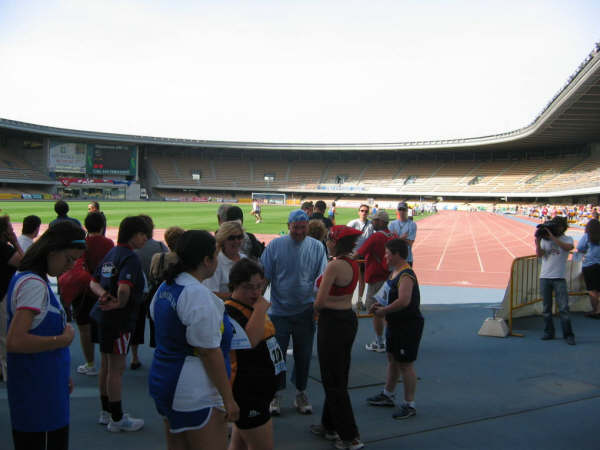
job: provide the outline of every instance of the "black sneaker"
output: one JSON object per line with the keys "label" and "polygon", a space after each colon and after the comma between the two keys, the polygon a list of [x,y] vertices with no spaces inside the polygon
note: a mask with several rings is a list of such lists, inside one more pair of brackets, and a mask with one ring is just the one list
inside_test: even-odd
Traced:
{"label": "black sneaker", "polygon": [[541,338],[541,340],[552,340],[554,339],[554,335],[544,334]]}
{"label": "black sneaker", "polygon": [[567,336],[565,339],[568,345],[576,345],[575,340],[573,335],[569,335],[571,336]]}
{"label": "black sneaker", "polygon": [[390,397],[384,394],[384,392],[383,391],[378,394],[372,397],[367,398],[367,402],[371,405],[376,406],[386,406],[391,407],[395,406],[394,399],[393,397]]}
{"label": "black sneaker", "polygon": [[392,418],[398,420],[406,419],[408,418],[416,415],[416,408],[409,406],[408,404],[404,403],[392,414]]}

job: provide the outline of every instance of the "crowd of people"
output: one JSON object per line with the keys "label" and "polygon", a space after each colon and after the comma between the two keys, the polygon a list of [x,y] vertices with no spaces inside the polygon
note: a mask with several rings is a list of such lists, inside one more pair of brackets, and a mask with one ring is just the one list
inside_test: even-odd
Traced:
{"label": "crowd of people", "polygon": [[[55,203],[56,218],[39,238],[40,217],[28,216],[23,221],[22,236],[16,237],[8,216],[0,216],[0,296],[3,300],[0,335],[0,365],[7,389],[15,449],[67,449],[69,437],[70,347],[76,332],[68,322],[71,311],[77,327],[85,361],[75,369],[81,375],[98,377],[99,421],[110,432],[142,430],[145,420],[124,412],[122,387],[127,355],[131,351],[130,371],[141,368],[137,347],[145,343],[146,320],[150,322],[149,345],[155,349],[149,372],[149,393],[164,424],[168,449],[274,449],[273,418],[285,409],[284,390],[289,377],[296,390],[292,404],[299,414],[311,414],[314,410],[306,390],[316,333],[318,358],[325,397],[320,420],[309,431],[333,442],[337,449],[359,449],[364,447],[347,390],[352,351],[358,329],[357,312],[364,309],[373,316],[374,341],[365,345],[365,350],[388,354],[384,390],[364,400],[372,406],[393,407],[392,418],[405,419],[416,416],[417,358],[425,321],[420,311],[420,291],[411,248],[416,239],[417,225],[409,216],[406,202],[397,203],[394,221],[384,209],[371,210],[368,204],[360,204],[356,218],[345,225],[335,225],[335,205],[326,216],[325,202],[306,202],[288,215],[288,233],[272,240],[266,247],[243,228],[244,212],[236,205],[220,205],[217,211],[218,229],[214,232],[169,227],[164,234],[166,245],[154,239],[152,218],[138,214],[121,220],[116,244],[105,236],[107,220],[96,202],[90,204],[83,224],[68,215],[68,205],[61,200]],[[536,239],[537,254],[542,260],[541,286],[544,299],[544,339],[555,338],[551,312],[553,291],[558,302],[563,335],[569,345],[575,343],[565,298],[564,265],[574,240],[564,235],[568,220],[560,219],[557,235],[544,230]],[[584,257],[584,274],[593,309],[587,316],[600,319],[600,221],[591,219],[577,248]],[[48,277],[58,277],[59,298],[53,293]],[[403,382],[403,398],[397,400],[395,392],[400,376]],[[288,364],[287,349],[292,346],[293,364]],[[95,346],[100,349],[100,361],[95,361]],[[358,287],[358,303],[352,304]],[[269,286],[270,298],[263,296]]]}
{"label": "crowd of people", "polygon": [[585,227],[589,220],[594,219],[598,220],[599,216],[600,206],[589,204],[555,205],[547,204],[542,205],[525,205],[517,207],[517,213],[537,219],[543,222],[547,220],[558,216],[566,218],[570,224],[579,225]]}

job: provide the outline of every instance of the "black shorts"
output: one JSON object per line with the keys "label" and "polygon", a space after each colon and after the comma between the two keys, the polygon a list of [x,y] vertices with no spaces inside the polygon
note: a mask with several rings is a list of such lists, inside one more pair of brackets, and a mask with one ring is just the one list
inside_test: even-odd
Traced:
{"label": "black shorts", "polygon": [[86,291],[83,295],[79,297],[72,302],[73,314],[77,325],[87,325],[91,323],[91,319],[89,315],[92,307],[93,307],[97,300],[97,297],[90,292]]}
{"label": "black shorts", "polygon": [[412,362],[416,360],[424,325],[424,319],[423,318],[389,324],[386,329],[386,346],[387,352],[392,354],[394,359],[399,362]]}
{"label": "black shorts", "polygon": [[[233,388],[233,392],[234,398],[240,409],[239,421],[234,422],[239,429],[251,429],[256,428],[268,422],[271,417],[269,410],[269,405],[275,394],[276,390],[276,385],[272,382],[259,384],[260,382],[255,380],[259,377],[252,377],[252,379],[245,380],[236,378]],[[265,384],[272,385],[272,388],[265,386]]]}
{"label": "black shorts", "polygon": [[582,269],[587,291],[600,291],[600,264],[594,264],[594,265],[583,267]]}

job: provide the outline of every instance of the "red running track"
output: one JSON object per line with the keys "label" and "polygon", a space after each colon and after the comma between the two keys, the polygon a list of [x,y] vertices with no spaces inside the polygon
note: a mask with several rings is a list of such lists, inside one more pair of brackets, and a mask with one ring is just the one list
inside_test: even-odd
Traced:
{"label": "red running track", "polygon": [[[413,246],[415,268],[420,284],[427,285],[496,288],[506,288],[512,261],[517,257],[534,254],[533,227],[492,213],[482,212],[443,211],[417,222],[418,227],[416,240]],[[106,234],[116,242],[117,228],[109,227]],[[278,235],[256,235],[261,240],[267,243]],[[164,233],[164,229],[154,229],[154,238],[162,240]],[[16,233],[20,234],[21,223],[12,224]],[[44,223],[41,232],[48,228]]]}
{"label": "red running track", "polygon": [[508,282],[510,268],[513,260],[518,257],[535,254],[533,227],[495,214],[483,212],[443,211],[417,222],[417,237],[413,246],[415,269],[420,283],[426,285],[495,288],[505,288]]}

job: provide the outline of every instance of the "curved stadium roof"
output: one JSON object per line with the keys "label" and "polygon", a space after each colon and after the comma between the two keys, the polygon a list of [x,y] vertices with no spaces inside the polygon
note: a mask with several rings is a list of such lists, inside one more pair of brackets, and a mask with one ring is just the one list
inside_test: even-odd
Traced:
{"label": "curved stadium roof", "polygon": [[564,86],[550,101],[538,116],[527,126],[520,129],[500,134],[461,139],[388,143],[367,143],[309,144],[246,142],[194,140],[106,133],[50,127],[0,118],[0,130],[8,130],[54,137],[141,144],[152,144],[164,146],[182,146],[200,148],[238,149],[253,150],[314,150],[318,151],[333,150],[339,151],[350,150],[434,150],[471,148],[476,149],[524,149],[533,147],[581,144],[600,140],[600,43],[597,43],[594,49],[580,65]]}

